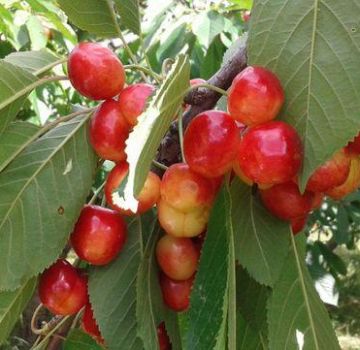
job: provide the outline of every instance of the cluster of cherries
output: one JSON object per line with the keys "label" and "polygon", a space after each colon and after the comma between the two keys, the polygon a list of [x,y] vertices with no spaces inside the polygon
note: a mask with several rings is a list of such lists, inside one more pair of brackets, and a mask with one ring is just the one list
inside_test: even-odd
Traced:
{"label": "cluster of cherries", "polygon": [[[154,86],[147,84],[136,84],[125,87],[125,72],[120,60],[109,50],[93,43],[81,43],[69,54],[68,71],[71,82],[78,92],[91,99],[104,101],[99,105],[90,122],[90,143],[101,158],[117,163],[106,179],[105,195],[109,209],[94,205],[88,205],[84,207],[71,235],[71,244],[79,258],[93,265],[104,265],[116,258],[126,241],[127,229],[123,216],[142,214],[156,205],[160,224],[166,233],[157,243],[156,256],[160,270],[160,284],[165,304],[174,311],[183,311],[188,308],[191,290],[211,209],[225,174],[233,170],[241,180],[250,185],[256,184],[260,191],[262,201],[269,211],[277,217],[290,222],[294,234],[301,231],[310,212],[321,204],[324,193],[338,199],[358,188],[360,181],[360,135],[345,149],[340,150],[311,176],[304,193],[300,192],[297,179],[303,160],[303,150],[300,138],[294,128],[282,121],[274,121],[284,102],[284,94],[280,81],[271,71],[261,67],[248,67],[236,76],[228,92],[228,113],[215,110],[202,112],[192,120],[184,134],[184,154],[186,162],[172,165],[167,169],[161,180],[154,172],[149,172],[142,190],[137,198],[139,202],[137,211],[124,210],[113,198],[113,192],[117,190],[128,173],[125,150],[125,141],[145,108],[148,100],[155,90]],[[44,272],[40,281],[40,297],[43,304],[55,314],[64,315],[74,314],[84,307],[83,328],[99,342],[103,342],[89,302],[86,275],[64,260],[59,260]],[[171,349],[163,322],[158,327],[160,350]],[[193,79],[191,85],[202,83],[200,79]]]}

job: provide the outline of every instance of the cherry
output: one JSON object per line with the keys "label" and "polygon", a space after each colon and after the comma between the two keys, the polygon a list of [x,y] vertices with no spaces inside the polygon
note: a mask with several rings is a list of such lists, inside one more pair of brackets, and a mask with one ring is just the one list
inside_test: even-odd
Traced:
{"label": "cherry", "polygon": [[260,191],[262,201],[266,208],[275,216],[284,220],[292,220],[290,219],[306,216],[312,209],[314,198],[314,193],[307,191],[302,195],[299,190],[298,185],[293,182],[288,182],[281,184],[275,185],[268,189]]}
{"label": "cherry", "polygon": [[303,230],[306,224],[308,217],[308,215],[305,216],[297,218],[294,218],[290,220],[292,232],[294,236],[295,235]]}
{"label": "cherry", "polygon": [[350,165],[351,159],[349,155],[346,151],[342,149],[334,154],[332,158],[325,162],[324,164],[317,168],[308,181],[306,189],[310,191],[317,192],[324,192],[330,189],[340,185],[345,182],[350,170]]}
{"label": "cherry", "polygon": [[155,90],[155,86],[148,84],[141,83],[137,84],[131,85],[122,90],[118,98],[120,105],[120,111],[127,121],[129,125],[135,126],[137,123],[137,118],[142,114],[145,109],[148,98],[153,94]]}
{"label": "cherry", "polygon": [[315,210],[320,208],[322,204],[324,198],[324,194],[323,193],[315,192],[313,194],[312,210]]}
{"label": "cherry", "polygon": [[360,132],[354,139],[351,143],[350,141],[346,148],[349,152],[356,154],[360,154]]}
{"label": "cherry", "polygon": [[265,123],[274,119],[279,112],[284,102],[284,93],[280,81],[272,72],[265,68],[256,66],[249,66],[236,76],[228,92],[228,111],[233,118],[249,126],[253,126]]}
{"label": "cherry", "polygon": [[195,272],[197,268],[199,256],[199,252],[192,240],[188,238],[176,238],[168,235],[164,235],[157,244],[156,251],[156,255],[158,263],[162,271],[169,277],[174,280],[185,280],[191,277]]}
{"label": "cherry", "polygon": [[[199,78],[195,78],[190,80],[190,86],[193,86],[206,83],[206,80]],[[188,110],[190,107],[191,106],[185,103],[183,103],[183,106],[185,110]]]}
{"label": "cherry", "polygon": [[102,100],[109,99],[119,94],[123,87],[125,82],[125,72],[122,63],[112,51],[96,43],[84,42],[76,46],[69,55],[68,64],[68,70],[69,78],[72,84],[77,91],[84,96],[94,100]]}
{"label": "cherry", "polygon": [[243,11],[242,14],[242,18],[245,23],[249,21],[250,21],[251,16],[251,12],[249,11]]}
{"label": "cherry", "polygon": [[206,177],[218,177],[224,174],[231,169],[233,161],[237,153],[240,137],[239,129],[236,124],[229,115],[223,112],[211,110],[201,113],[192,120],[186,130],[184,137],[184,152],[186,160],[192,170]]}
{"label": "cherry", "polygon": [[106,181],[105,188],[105,194],[107,202],[113,209],[119,212],[124,215],[130,215],[141,214],[147,211],[153,207],[159,199],[160,195],[160,185],[161,181],[159,177],[154,173],[150,171],[148,175],[143,188],[137,198],[139,202],[137,212],[135,213],[130,210],[124,209],[115,203],[112,195],[114,191],[119,188],[120,185],[125,178],[128,173],[129,167],[126,162],[121,162],[115,166],[109,174]]}
{"label": "cherry", "polygon": [[82,319],[82,327],[84,331],[92,337],[100,344],[104,344],[104,340],[101,335],[99,328],[94,316],[92,308],[90,303],[87,303],[85,307]]}
{"label": "cherry", "polygon": [[100,157],[107,160],[111,160],[117,162],[122,161],[126,159],[125,148],[125,142],[128,137],[130,131],[130,127],[123,116],[122,116],[119,102],[114,100],[107,100],[98,107],[91,120],[90,125],[90,143]]}
{"label": "cherry", "polygon": [[194,276],[184,281],[176,281],[171,279],[162,273],[160,276],[160,285],[162,292],[164,303],[171,309],[178,312],[181,311],[185,311],[189,307],[190,301],[190,296],[193,283],[194,279]]}
{"label": "cherry", "polygon": [[358,155],[352,153],[351,158],[350,171],[348,176],[344,183],[336,187],[326,191],[326,195],[336,200],[339,200],[351,193],[355,191],[360,185],[360,159]]}
{"label": "cherry", "polygon": [[107,264],[115,258],[122,248],[126,240],[127,232],[126,224],[122,217],[115,211],[97,206],[93,205],[86,205],[83,209],[71,235],[71,243],[77,255],[82,259],[94,265],[103,265]]}
{"label": "cherry", "polygon": [[157,333],[159,345],[160,350],[171,350],[172,346],[171,345],[170,340],[165,327],[165,323],[163,321],[157,328]]}
{"label": "cherry", "polygon": [[287,124],[281,121],[273,121],[249,129],[242,137],[237,157],[235,161],[235,170],[237,165],[246,177],[251,181],[261,185],[267,185],[283,183],[292,179],[298,172],[302,164],[303,153],[300,139],[294,128]]}
{"label": "cherry", "polygon": [[[241,169],[239,165],[239,162],[235,161],[233,165],[233,170],[240,180],[249,186],[251,186],[255,183],[252,181],[247,177],[245,175]],[[259,184],[258,187],[260,189],[266,189],[271,187],[273,185],[271,184]]]}
{"label": "cherry", "polygon": [[88,299],[87,290],[87,278],[81,275],[80,272],[65,260],[59,259],[59,260],[43,272],[40,278],[39,285],[39,295],[41,303],[49,310],[56,315],[71,315],[76,313],[86,304]]}

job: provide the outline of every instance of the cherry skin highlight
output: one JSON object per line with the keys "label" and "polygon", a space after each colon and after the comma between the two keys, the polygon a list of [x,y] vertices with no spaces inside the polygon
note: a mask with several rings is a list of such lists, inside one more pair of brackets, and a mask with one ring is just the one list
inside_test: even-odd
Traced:
{"label": "cherry skin highlight", "polygon": [[347,145],[346,149],[351,153],[352,153],[360,155],[360,132],[354,139],[354,140]]}
{"label": "cherry skin highlight", "polygon": [[298,135],[294,128],[287,124],[281,121],[274,121],[250,128],[242,137],[236,159],[237,165],[246,177],[251,181],[261,185],[269,185],[283,183],[289,181],[296,176],[299,171],[302,164],[303,156],[302,144]]}
{"label": "cherry skin highlight", "polygon": [[249,126],[253,126],[265,123],[274,119],[279,112],[284,102],[284,92],[280,82],[274,73],[262,67],[254,66],[249,66],[236,76],[232,83],[228,93],[228,110],[230,115],[235,119]]}
{"label": "cherry skin highlight", "polygon": [[160,285],[162,293],[164,303],[171,309],[178,312],[184,311],[189,307],[190,301],[190,296],[193,283],[194,279],[194,276],[184,281],[176,281],[171,279],[164,274],[160,274]]}
{"label": "cherry skin highlight", "polygon": [[118,98],[120,106],[120,110],[122,114],[127,121],[129,125],[134,126],[137,124],[137,118],[142,114],[145,109],[148,98],[154,93],[155,89],[153,85],[142,83],[134,84],[127,87],[122,90]]}
{"label": "cherry skin highlight", "polygon": [[107,178],[105,186],[105,194],[107,202],[110,207],[124,215],[130,216],[137,214],[141,214],[149,210],[156,204],[159,199],[160,195],[160,185],[161,181],[159,177],[154,173],[150,171],[148,175],[143,188],[137,198],[139,202],[137,211],[135,213],[128,209],[124,209],[120,206],[115,203],[112,196],[113,192],[118,188],[125,178],[128,173],[129,165],[125,162],[119,163],[112,169]]}
{"label": "cherry skin highlight", "polygon": [[90,125],[90,142],[95,151],[101,158],[118,162],[126,159],[125,148],[125,142],[129,135],[130,127],[121,113],[119,102],[114,100],[107,100],[98,107],[91,120]]}
{"label": "cherry skin highlight", "polygon": [[94,265],[104,265],[115,259],[118,254],[121,250],[126,240],[127,232],[126,224],[123,218],[115,211],[97,206],[93,205],[86,205],[83,209],[71,235],[71,243],[77,255],[82,259]]}
{"label": "cherry skin highlight", "polygon": [[212,178],[221,176],[231,169],[233,161],[236,156],[240,139],[239,129],[233,119],[226,113],[219,111],[208,111],[201,113],[192,120],[186,130],[184,136],[184,152],[186,160],[192,170],[206,177]]}
{"label": "cherry skin highlight", "polygon": [[334,154],[334,156],[319,167],[315,171],[309,179],[307,185],[306,189],[310,191],[317,192],[324,192],[330,189],[338,186],[345,182],[348,176],[350,169],[350,164],[351,160],[350,155],[346,151],[342,149]]}
{"label": "cherry skin highlight", "polygon": [[95,43],[86,42],[78,44],[69,55],[68,64],[68,72],[69,78],[73,86],[80,94],[93,100],[106,100],[118,95],[123,88],[125,81],[125,72],[122,63],[112,51]]}
{"label": "cherry skin highlight", "polygon": [[160,350],[171,350],[172,347],[171,344],[170,340],[165,327],[165,323],[163,321],[157,328],[157,333],[159,345]]}
{"label": "cherry skin highlight", "polygon": [[81,325],[83,330],[92,337],[100,344],[104,344],[104,340],[101,335],[98,325],[94,317],[94,315],[90,303],[87,303],[85,307],[82,319],[82,321]]}
{"label": "cherry skin highlight", "polygon": [[81,275],[80,272],[64,259],[59,259],[57,262],[43,272],[40,278],[39,285],[39,295],[41,303],[51,312],[56,315],[71,315],[76,313],[86,304],[88,299],[87,290],[87,278]]}
{"label": "cherry skin highlight", "polygon": [[176,238],[168,235],[164,235],[157,244],[156,251],[156,255],[158,263],[162,271],[170,278],[176,280],[185,280],[191,277],[195,272],[197,268],[199,256],[199,252],[190,238]]}
{"label": "cherry skin highlight", "polygon": [[283,220],[290,220],[292,219],[306,216],[312,209],[314,198],[314,193],[307,191],[302,195],[299,190],[298,185],[293,182],[287,182],[287,183],[275,185],[268,189],[260,191],[262,201],[266,208],[275,216]]}

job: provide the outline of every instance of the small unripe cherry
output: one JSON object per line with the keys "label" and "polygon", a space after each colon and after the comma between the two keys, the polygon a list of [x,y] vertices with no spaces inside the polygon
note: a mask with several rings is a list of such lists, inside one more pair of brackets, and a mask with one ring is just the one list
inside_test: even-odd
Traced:
{"label": "small unripe cherry", "polygon": [[104,344],[104,340],[101,335],[99,328],[94,316],[92,308],[90,303],[87,303],[85,307],[82,319],[81,325],[83,330],[92,337],[100,344]]}
{"label": "small unripe cherry", "polygon": [[212,178],[221,176],[231,169],[234,160],[236,156],[240,140],[240,134],[239,129],[234,121],[228,114],[221,111],[212,110],[203,112],[198,115],[191,121],[186,130],[184,136],[184,152],[186,160],[192,170],[206,177]]}
{"label": "small unripe cherry", "polygon": [[98,206],[92,205],[86,205],[83,209],[71,235],[71,243],[77,255],[82,259],[93,265],[104,265],[116,258],[125,243],[127,234],[127,228],[124,219],[115,211]]}
{"label": "small unripe cherry", "polygon": [[308,217],[308,215],[305,216],[291,219],[290,222],[293,235],[295,235],[297,234],[303,230],[306,224]]}
{"label": "small unripe cherry", "polygon": [[69,56],[68,63],[68,70],[69,78],[72,84],[77,91],[84,96],[94,100],[104,100],[112,98],[119,94],[123,87],[125,82],[125,72],[122,64],[118,57],[109,49],[95,43],[85,42],[77,45],[72,51]]}
{"label": "small unripe cherry", "polygon": [[161,180],[155,173],[151,171],[149,172],[143,187],[140,193],[137,197],[138,202],[139,200],[138,207],[136,213],[133,212],[129,209],[124,209],[120,206],[115,203],[113,197],[113,192],[117,190],[125,178],[128,173],[129,168],[128,163],[124,162],[119,163],[112,169],[107,178],[105,186],[105,192],[106,200],[110,207],[124,215],[130,216],[132,215],[141,214],[147,211],[153,207],[159,199],[160,195],[160,186]]}
{"label": "small unripe cherry", "polygon": [[274,121],[250,128],[242,137],[236,159],[237,165],[248,179],[260,185],[269,185],[283,183],[291,180],[298,172],[302,164],[303,157],[303,153],[301,141],[295,129],[291,126],[281,121]]}
{"label": "small unripe cherry", "polygon": [[171,350],[172,347],[171,344],[170,340],[165,327],[165,323],[163,321],[157,328],[157,333],[159,345],[160,350]]}
{"label": "small unripe cherry", "polygon": [[327,195],[333,199],[339,200],[358,189],[360,185],[360,159],[359,155],[353,154],[352,153],[351,158],[350,171],[348,176],[344,183],[336,187],[326,191],[326,196]]}
{"label": "small unripe cherry", "polygon": [[107,100],[98,107],[90,122],[90,142],[95,151],[101,158],[118,162],[126,159],[125,148],[125,142],[129,135],[130,129],[129,125],[121,113],[119,102],[114,100]]}
{"label": "small unripe cherry", "polygon": [[275,185],[268,189],[260,191],[262,201],[266,208],[275,216],[283,220],[291,220],[291,219],[305,216],[312,210],[314,195],[312,192],[307,191],[303,194],[300,193],[298,185],[293,182],[288,182],[281,184]]}
{"label": "small unripe cherry", "polygon": [[148,98],[154,93],[155,89],[153,85],[142,83],[137,83],[139,84],[134,84],[127,87],[122,90],[118,98],[120,106],[120,111],[127,121],[130,126],[136,126],[138,117],[142,114],[145,109]]}
{"label": "small unripe cherry", "polygon": [[77,313],[86,304],[88,299],[87,290],[87,278],[83,275],[67,261],[63,259],[59,259],[59,260],[43,272],[40,278],[39,285],[39,295],[41,303],[51,312],[56,315],[71,315]]}
{"label": "small unripe cherry", "polygon": [[331,158],[322,165],[316,169],[309,179],[307,185],[306,189],[310,191],[317,192],[324,192],[330,189],[338,186],[344,183],[348,175],[350,170],[350,166],[351,158],[349,154],[343,148],[341,150],[335,153],[332,158]]}
{"label": "small unripe cherry", "polygon": [[194,237],[198,235],[205,230],[209,219],[210,211],[209,207],[203,205],[186,212],[176,209],[164,200],[160,199],[160,200],[157,204],[158,213],[158,217],[160,224],[167,234],[176,237]]}
{"label": "small unripe cherry", "polygon": [[188,309],[190,302],[190,296],[193,283],[194,279],[194,276],[184,281],[176,281],[169,278],[165,274],[161,273],[160,276],[160,285],[162,293],[164,303],[171,309],[178,312]]}
{"label": "small unripe cherry", "polygon": [[360,132],[354,139],[354,140],[347,145],[346,150],[350,152],[351,153],[360,155]]}
{"label": "small unripe cherry", "polygon": [[284,102],[284,92],[280,82],[276,75],[266,68],[255,66],[249,66],[237,75],[233,81],[228,93],[228,110],[230,115],[235,119],[249,126],[253,126],[265,123],[274,119],[278,114]]}
{"label": "small unripe cherry", "polygon": [[178,238],[168,235],[164,235],[157,244],[156,251],[156,255],[158,263],[162,271],[169,277],[175,280],[185,280],[191,277],[195,272],[197,268],[199,256],[199,252],[190,238]]}

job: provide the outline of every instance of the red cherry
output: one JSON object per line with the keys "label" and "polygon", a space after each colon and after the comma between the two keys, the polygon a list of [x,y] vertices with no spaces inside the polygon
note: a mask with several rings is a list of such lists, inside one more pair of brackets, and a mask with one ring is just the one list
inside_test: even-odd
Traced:
{"label": "red cherry", "polygon": [[312,210],[315,210],[320,208],[322,204],[324,198],[324,194],[323,193],[315,192],[313,194]]}
{"label": "red cherry", "polygon": [[90,125],[90,142],[95,151],[101,158],[118,162],[126,159],[125,148],[125,142],[129,135],[130,127],[123,116],[122,116],[119,102],[114,100],[107,100],[98,107],[91,120]]}
{"label": "red cherry", "polygon": [[166,330],[164,321],[157,327],[157,333],[159,345],[160,350],[171,350],[172,348],[169,337]]}
{"label": "red cherry", "polygon": [[126,224],[122,217],[115,211],[97,206],[89,205],[84,207],[71,235],[71,243],[77,255],[82,259],[94,265],[103,265],[107,264],[115,258],[122,248],[126,240],[127,232]]}
{"label": "red cherry", "polygon": [[95,43],[79,43],[73,50],[69,56],[68,63],[68,70],[69,78],[72,84],[77,91],[84,96],[94,100],[103,100],[111,98],[119,94],[123,87],[125,82],[125,72],[122,63],[112,51]]}
{"label": "red cherry", "polygon": [[129,125],[133,126],[137,124],[137,118],[142,114],[145,109],[148,98],[153,94],[155,90],[155,86],[148,84],[140,83],[138,84],[131,85],[122,90],[118,98],[120,105],[120,110],[122,114],[126,119]]}
{"label": "red cherry", "polygon": [[275,216],[284,220],[288,220],[305,216],[312,210],[314,195],[312,192],[307,191],[302,195],[299,190],[298,185],[293,182],[287,182],[287,183],[275,185],[268,189],[260,191],[262,201],[267,209]]}
{"label": "red cherry", "polygon": [[76,313],[86,304],[88,299],[87,290],[87,278],[81,275],[80,272],[65,260],[59,259],[57,262],[43,272],[40,278],[39,285],[39,295],[41,303],[49,310],[56,315],[71,315]]}
{"label": "red cherry", "polygon": [[195,246],[199,253],[199,257],[201,252],[201,251],[206,238],[207,231],[205,231],[203,232],[197,236],[193,237],[192,240]]}
{"label": "red cherry", "polygon": [[126,210],[121,207],[114,202],[112,194],[120,185],[126,176],[129,168],[128,163],[122,162],[115,166],[109,174],[105,186],[105,194],[107,202],[113,209],[119,212],[124,215],[131,216],[137,214],[141,214],[147,211],[152,208],[156,204],[159,199],[160,195],[160,185],[161,181],[159,177],[154,173],[150,171],[148,175],[142,190],[137,198],[139,202],[137,211],[135,213],[130,210]]}
{"label": "red cherry", "polygon": [[250,180],[261,185],[268,185],[282,183],[289,181],[297,174],[301,167],[303,155],[302,147],[300,139],[294,128],[287,124],[281,121],[273,121],[249,129],[243,136],[241,141],[237,158],[235,161],[242,171],[245,176]]}
{"label": "red cherry", "polygon": [[294,236],[295,235],[302,231],[304,228],[306,224],[308,217],[308,215],[298,218],[294,218],[290,220],[292,232]]}
{"label": "red cherry", "polygon": [[99,344],[104,344],[104,340],[101,335],[99,328],[94,316],[90,303],[87,303],[85,307],[82,319],[82,326],[83,330],[96,340]]}
{"label": "red cherry", "polygon": [[243,11],[242,14],[242,18],[245,23],[249,21],[251,17],[251,12],[249,11]]}
{"label": "red cherry", "polygon": [[190,238],[178,238],[167,235],[164,235],[157,244],[156,251],[156,255],[158,263],[162,271],[170,278],[176,280],[185,280],[191,277],[195,272],[197,268],[199,256],[199,252]]}
{"label": "red cherry", "polygon": [[306,189],[310,191],[317,192],[324,192],[330,189],[340,185],[345,182],[350,170],[350,165],[351,159],[347,151],[343,150],[343,149],[334,154],[334,156],[319,167],[315,171],[309,179],[307,185]]}
{"label": "red cherry", "polygon": [[270,71],[262,67],[255,67],[249,66],[236,76],[232,83],[228,93],[228,111],[233,118],[249,126],[253,126],[273,120],[279,112],[284,102],[284,92],[278,78]]}
{"label": "red cherry", "polygon": [[347,145],[346,149],[350,152],[356,154],[360,154],[360,132],[354,139],[354,140]]}
{"label": "red cherry", "polygon": [[201,78],[194,78],[190,80],[190,85],[193,86],[206,83],[206,80],[205,80]]}
{"label": "red cherry", "polygon": [[236,156],[240,139],[240,134],[239,129],[236,124],[228,114],[220,111],[206,111],[195,117],[190,123],[184,135],[184,151],[186,160],[192,170],[206,177],[218,177],[224,174],[231,169],[233,161]]}
{"label": "red cherry", "polygon": [[194,276],[184,281],[176,281],[171,279],[164,274],[160,274],[160,286],[162,291],[163,299],[164,303],[171,309],[175,311],[185,311],[189,307],[190,301],[190,297],[192,286],[194,280]]}

